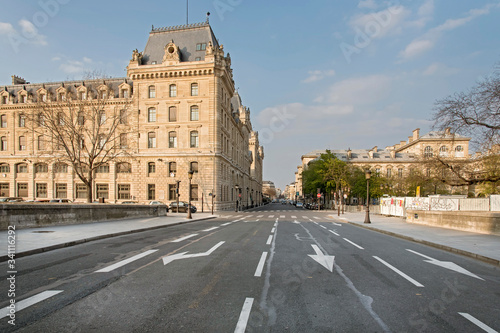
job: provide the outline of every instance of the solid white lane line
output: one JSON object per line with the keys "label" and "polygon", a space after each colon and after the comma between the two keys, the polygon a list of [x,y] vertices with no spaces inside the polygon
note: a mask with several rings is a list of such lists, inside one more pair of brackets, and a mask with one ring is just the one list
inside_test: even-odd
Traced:
{"label": "solid white lane line", "polygon": [[498,332],[480,321],[471,315],[467,313],[458,313],[461,315],[488,333],[498,333]]}
{"label": "solid white lane line", "polygon": [[[21,301],[16,302],[15,305],[16,312],[20,311],[28,307],[45,300],[64,291],[60,290],[48,290],[33,296]],[[6,307],[2,309],[0,309],[0,319],[1,319],[8,316],[10,308]]]}
{"label": "solid white lane line", "polygon": [[219,228],[220,227],[214,227],[204,230],[201,231],[206,232],[207,232],[215,230]]}
{"label": "solid white lane line", "polygon": [[223,224],[220,226],[226,226],[232,224],[232,222],[228,222],[228,223]]}
{"label": "solid white lane line", "polygon": [[269,252],[263,252],[260,259],[256,270],[254,276],[257,277],[261,277],[264,266],[268,253]]}
{"label": "solid white lane line", "polygon": [[418,287],[425,287],[417,281],[407,275],[393,266],[376,256],[372,256],[376,259],[389,268],[401,276],[406,279],[413,284]]}
{"label": "solid white lane line", "polygon": [[104,268],[96,271],[96,273],[101,272],[109,272],[132,262],[142,258],[159,250],[150,250],[119,262]]}
{"label": "solid white lane line", "polygon": [[275,232],[275,228],[273,227],[271,231],[271,233],[274,233]]}
{"label": "solid white lane line", "polygon": [[330,232],[337,236],[341,236],[339,234],[331,230],[328,231]]}
{"label": "solid white lane line", "polygon": [[177,243],[196,236],[199,234],[192,234],[175,240],[173,241],[171,242],[173,243]]}
{"label": "solid white lane line", "polygon": [[364,248],[349,240],[345,238],[343,238],[343,239],[356,247],[362,250],[364,250]]}
{"label": "solid white lane line", "polygon": [[245,302],[242,309],[236,328],[234,332],[237,333],[244,333],[246,329],[247,324],[251,310],[253,303],[254,299],[252,298],[246,298]]}
{"label": "solid white lane line", "polygon": [[268,241],[267,239],[266,245],[270,245],[272,241],[273,237],[273,235],[271,235],[268,237]]}

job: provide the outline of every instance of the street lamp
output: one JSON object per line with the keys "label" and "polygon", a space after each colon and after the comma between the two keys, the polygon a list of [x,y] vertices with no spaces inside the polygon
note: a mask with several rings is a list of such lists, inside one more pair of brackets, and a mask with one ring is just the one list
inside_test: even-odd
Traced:
{"label": "street lamp", "polygon": [[239,186],[237,185],[235,185],[236,195],[235,208],[235,212],[238,212],[238,204],[239,190]]}
{"label": "street lamp", "polygon": [[192,219],[191,210],[191,183],[193,176],[193,172],[192,170],[188,171],[189,187],[188,193],[189,191],[188,198],[188,213],[187,217],[188,219]]}
{"label": "street lamp", "polygon": [[367,196],[366,213],[364,223],[368,223],[367,224],[371,223],[369,213],[369,199],[370,201],[369,194],[369,181],[371,177],[371,170],[369,169],[368,168],[365,172],[365,177],[367,181]]}
{"label": "street lamp", "polygon": [[249,196],[249,189],[247,186],[246,191],[247,189],[246,199],[247,203],[246,201],[246,209],[250,208],[249,207],[249,200],[248,202]]}

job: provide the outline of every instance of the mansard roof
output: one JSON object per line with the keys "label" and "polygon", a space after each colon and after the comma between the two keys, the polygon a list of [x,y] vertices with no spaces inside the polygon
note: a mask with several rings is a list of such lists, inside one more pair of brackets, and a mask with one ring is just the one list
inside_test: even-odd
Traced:
{"label": "mansard roof", "polygon": [[119,86],[125,82],[132,86],[133,86],[133,81],[127,78],[106,78],[108,79],[86,80],[64,81],[59,82],[37,83],[28,83],[4,86],[0,86],[0,91],[6,91],[13,96],[17,96],[20,91],[26,90],[29,95],[33,96],[34,101],[36,102],[37,94],[38,90],[45,89],[50,94],[56,94],[56,92],[59,88],[64,87],[68,93],[76,93],[79,87],[84,86],[91,91],[97,91],[98,88],[103,85],[107,86],[110,90],[114,92],[115,98],[119,98]]}
{"label": "mansard roof", "polygon": [[210,41],[214,47],[218,48],[219,44],[208,22],[199,23],[161,28],[152,28],[149,38],[143,53],[142,65],[150,65],[154,62],[161,64],[165,53],[164,47],[171,42],[178,46],[180,54],[180,62],[186,62],[195,61],[197,57],[201,58],[202,62],[205,58],[205,50],[197,50],[197,44],[205,43],[207,47]]}

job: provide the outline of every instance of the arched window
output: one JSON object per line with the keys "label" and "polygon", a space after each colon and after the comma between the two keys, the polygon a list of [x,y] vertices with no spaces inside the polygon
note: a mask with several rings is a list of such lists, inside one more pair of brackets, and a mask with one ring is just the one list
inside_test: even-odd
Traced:
{"label": "arched window", "polygon": [[460,146],[456,146],[455,151],[455,157],[464,157],[464,150],[463,146],[459,145]]}
{"label": "arched window", "polygon": [[156,98],[156,94],[155,87],[156,86],[152,85],[150,86],[149,86],[148,90],[148,94],[149,98]]}
{"label": "arched window", "polygon": [[47,173],[48,171],[48,165],[45,163],[38,163],[36,164],[35,165],[35,173]]}
{"label": "arched window", "polygon": [[149,132],[148,135],[148,148],[156,148],[156,133],[154,132]]}
{"label": "arched window", "polygon": [[105,163],[107,164],[98,165],[100,166],[96,169],[96,173],[109,173],[109,168],[110,170],[109,164]]}
{"label": "arched window", "polygon": [[192,83],[191,86],[191,96],[198,96],[198,83]]}
{"label": "arched window", "polygon": [[428,158],[433,157],[433,151],[432,147],[428,146],[426,148],[425,146],[424,153],[424,157]]}
{"label": "arched window", "polygon": [[170,133],[169,131],[169,148],[177,148],[177,133],[175,131],[171,131]]}
{"label": "arched window", "polygon": [[126,162],[121,162],[123,163],[119,163],[116,165],[117,173],[131,173],[132,171],[131,164]]}
{"label": "arched window", "polygon": [[442,156],[447,156],[448,154],[448,147],[444,146],[441,146],[439,150],[439,155]]}
{"label": "arched window", "polygon": [[154,108],[149,108],[148,111],[148,122],[156,122],[156,109]]}
{"label": "arched window", "polygon": [[28,173],[28,167],[26,163],[20,163],[16,165],[16,172],[19,173]]}
{"label": "arched window", "polygon": [[175,84],[171,84],[169,87],[169,97],[177,97],[177,88]]}
{"label": "arched window", "polygon": [[194,131],[190,132],[190,147],[193,148],[198,148],[199,146],[199,138],[198,131]]}
{"label": "arched window", "polygon": [[190,170],[194,172],[194,173],[198,173],[198,162],[193,161],[193,162],[190,163]]}
{"label": "arched window", "polygon": [[199,110],[198,106],[191,106],[190,115],[190,120],[193,121],[198,121],[199,119]]}
{"label": "arched window", "polygon": [[169,171],[170,177],[175,177],[177,169],[176,168],[176,162],[170,162],[169,165]]}
{"label": "arched window", "polygon": [[156,172],[156,167],[155,162],[149,162],[148,165],[148,174],[151,174]]}
{"label": "arched window", "polygon": [[170,107],[169,108],[169,122],[176,122],[177,120],[177,108],[174,106]]}
{"label": "arched window", "polygon": [[57,163],[55,164],[54,165],[54,173],[67,173],[68,171],[68,165],[64,163]]}

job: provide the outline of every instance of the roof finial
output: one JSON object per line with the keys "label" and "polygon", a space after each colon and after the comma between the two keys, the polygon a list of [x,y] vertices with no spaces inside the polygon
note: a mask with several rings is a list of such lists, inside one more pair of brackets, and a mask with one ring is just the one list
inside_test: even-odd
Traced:
{"label": "roof finial", "polygon": [[206,17],[206,23],[209,23],[209,20],[210,12],[207,12]]}

